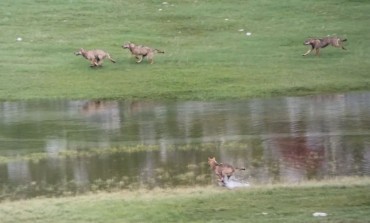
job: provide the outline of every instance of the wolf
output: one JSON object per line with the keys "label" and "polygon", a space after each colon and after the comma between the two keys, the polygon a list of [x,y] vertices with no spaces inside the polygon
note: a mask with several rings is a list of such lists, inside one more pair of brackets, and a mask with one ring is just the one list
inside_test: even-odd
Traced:
{"label": "wolf", "polygon": [[218,181],[225,185],[225,184],[224,180],[226,176],[228,180],[233,174],[234,174],[235,170],[245,170],[245,168],[243,168],[233,167],[232,165],[224,163],[219,163],[217,162],[215,157],[208,157],[208,163],[211,168],[214,172],[218,178]]}
{"label": "wolf", "polygon": [[90,61],[91,65],[89,66],[93,67],[102,66],[103,60],[107,58],[107,60],[108,58],[111,62],[116,63],[116,61],[112,59],[110,55],[106,52],[102,50],[97,49],[95,50],[85,50],[82,48],[80,48],[75,54],[76,56],[81,55],[86,59]]}
{"label": "wolf", "polygon": [[125,42],[122,46],[123,49],[129,49],[132,55],[137,59],[136,62],[137,63],[141,63],[144,57],[146,57],[149,63],[152,64],[154,63],[154,60],[153,60],[155,53],[164,53],[164,51],[160,50],[145,46],[139,45],[135,45],[134,43],[128,42],[126,44]]}
{"label": "wolf", "polygon": [[347,39],[346,38],[342,39],[338,37],[333,37],[327,36],[329,37],[319,38],[310,38],[304,41],[304,45],[310,45],[311,47],[307,52],[302,55],[304,56],[308,55],[311,51],[315,49],[317,57],[318,55],[319,57],[320,49],[327,47],[329,45],[331,45],[338,48],[343,48],[341,49],[345,50],[347,49],[343,46],[343,42],[347,41]]}

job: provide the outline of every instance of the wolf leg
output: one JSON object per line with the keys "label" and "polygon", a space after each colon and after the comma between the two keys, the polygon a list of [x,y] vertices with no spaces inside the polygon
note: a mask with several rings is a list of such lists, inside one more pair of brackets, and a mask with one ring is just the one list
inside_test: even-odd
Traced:
{"label": "wolf leg", "polygon": [[153,64],[154,63],[153,56],[154,58],[154,54],[153,53],[149,53],[147,56],[147,59],[150,64]]}
{"label": "wolf leg", "polygon": [[136,63],[138,63],[142,62],[143,56],[135,56],[136,60],[137,59]]}
{"label": "wolf leg", "polygon": [[301,56],[305,56],[309,54],[313,49],[312,48],[310,49],[304,54]]}

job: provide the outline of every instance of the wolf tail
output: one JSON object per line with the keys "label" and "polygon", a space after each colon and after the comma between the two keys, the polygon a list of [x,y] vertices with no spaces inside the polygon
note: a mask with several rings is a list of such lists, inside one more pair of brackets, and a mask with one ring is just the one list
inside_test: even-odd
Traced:
{"label": "wolf tail", "polygon": [[238,167],[234,169],[239,170],[245,170],[247,169],[243,167],[241,168]]}
{"label": "wolf tail", "polygon": [[107,56],[110,61],[114,63],[116,63],[116,61],[112,58],[111,57],[109,54]]}
{"label": "wolf tail", "polygon": [[159,53],[163,53],[164,55],[165,52],[161,50],[157,49],[154,50]]}

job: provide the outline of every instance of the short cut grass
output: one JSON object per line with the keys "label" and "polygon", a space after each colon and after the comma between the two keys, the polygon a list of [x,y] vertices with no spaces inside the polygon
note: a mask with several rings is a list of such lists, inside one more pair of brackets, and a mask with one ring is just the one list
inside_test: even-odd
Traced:
{"label": "short cut grass", "polygon": [[[231,99],[283,95],[298,95],[357,90],[369,90],[370,46],[369,14],[370,8],[370,1],[338,0],[313,1],[301,0],[276,1],[270,0],[201,0],[181,0],[165,1],[129,0],[124,1],[110,0],[103,1],[95,0],[1,0],[0,5],[0,26],[3,31],[0,34],[0,100],[69,98],[70,99],[173,99],[196,100]],[[326,47],[318,58],[313,55],[301,56],[308,49],[302,42],[309,37],[320,37],[328,35],[336,35],[347,38],[347,51]],[[164,50],[165,54],[157,55],[153,66],[146,63],[137,64],[128,51],[120,47],[126,40]],[[117,64],[105,63],[103,68],[91,69],[88,62],[80,57],[73,56],[73,52],[82,47],[88,49],[102,49],[108,52],[117,60]]]}
{"label": "short cut grass", "polygon": [[[275,185],[253,186],[247,189],[232,190],[214,187],[197,188],[157,189],[150,191],[124,191],[117,193],[100,193],[83,196],[59,198],[41,198],[11,202],[7,201],[0,203],[0,214],[2,223],[29,223],[33,222],[44,223],[53,222],[57,223],[72,222],[76,223],[101,222],[123,223],[128,222],[148,222],[152,223],[159,222],[254,222],[264,223],[271,222],[277,223],[320,222],[340,223],[347,222],[363,223],[369,222],[370,204],[369,178],[353,178],[337,179],[325,182],[307,182],[301,185]],[[313,217],[314,212],[322,212],[327,213],[328,217]]]}

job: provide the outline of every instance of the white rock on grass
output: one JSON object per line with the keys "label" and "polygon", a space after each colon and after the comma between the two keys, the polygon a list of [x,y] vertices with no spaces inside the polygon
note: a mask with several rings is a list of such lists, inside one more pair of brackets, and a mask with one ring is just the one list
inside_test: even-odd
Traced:
{"label": "white rock on grass", "polygon": [[326,217],[327,215],[327,213],[321,212],[317,212],[313,213],[313,216],[316,217]]}

